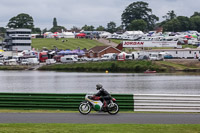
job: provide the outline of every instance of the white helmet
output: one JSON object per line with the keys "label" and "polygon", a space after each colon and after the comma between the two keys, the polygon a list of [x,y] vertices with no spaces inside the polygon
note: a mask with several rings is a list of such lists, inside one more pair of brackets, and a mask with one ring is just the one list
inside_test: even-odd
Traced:
{"label": "white helmet", "polygon": [[98,90],[102,88],[104,86],[102,84],[98,83],[96,86],[97,91]]}

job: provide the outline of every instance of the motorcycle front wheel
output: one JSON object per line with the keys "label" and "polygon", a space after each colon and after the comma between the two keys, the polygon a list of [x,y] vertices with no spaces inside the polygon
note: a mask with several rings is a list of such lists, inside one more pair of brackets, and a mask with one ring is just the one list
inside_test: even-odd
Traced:
{"label": "motorcycle front wheel", "polygon": [[90,113],[91,109],[91,108],[90,104],[86,103],[81,103],[79,106],[79,112],[84,115],[86,115]]}
{"label": "motorcycle front wheel", "polygon": [[108,112],[109,114],[114,115],[118,113],[119,111],[119,107],[117,103],[111,103],[113,104],[109,104],[108,107]]}

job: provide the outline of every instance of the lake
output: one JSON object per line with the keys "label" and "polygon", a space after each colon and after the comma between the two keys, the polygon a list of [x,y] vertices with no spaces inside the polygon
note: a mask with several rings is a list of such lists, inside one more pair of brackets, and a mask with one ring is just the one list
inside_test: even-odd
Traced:
{"label": "lake", "polygon": [[194,94],[200,95],[200,75],[171,74],[160,74],[156,73],[152,74],[138,73],[90,73],[68,72],[41,71],[0,71],[0,92],[11,92],[34,93],[93,93],[97,92],[96,87],[95,87],[97,83],[102,83],[104,87],[108,92],[112,93],[135,94],[189,94],[196,95]]}

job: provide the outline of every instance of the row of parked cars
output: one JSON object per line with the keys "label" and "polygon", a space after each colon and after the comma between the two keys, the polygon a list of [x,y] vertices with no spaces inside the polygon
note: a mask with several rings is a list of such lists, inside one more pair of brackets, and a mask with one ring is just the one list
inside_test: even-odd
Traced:
{"label": "row of parked cars", "polygon": [[152,53],[152,54],[148,56],[146,55],[130,54],[121,54],[121,56],[117,54],[110,53],[108,54],[104,54],[102,58],[90,58],[84,57],[80,58],[79,59],[77,55],[67,55],[60,57],[60,59],[56,61],[63,63],[72,63],[76,62],[85,61],[90,62],[90,61],[94,62],[99,61],[103,61],[120,60],[156,60],[171,59],[173,58],[172,55],[168,54],[163,55],[161,54]]}
{"label": "row of parked cars", "polygon": [[[46,59],[44,63],[48,64],[47,65],[51,64],[55,64],[56,62],[67,63],[72,63],[86,61],[86,62],[93,61],[93,62],[100,61],[120,60],[156,60],[171,59],[173,58],[172,55],[168,54],[162,55],[164,54],[151,53],[149,56],[145,55],[140,55],[137,53],[128,54],[124,53],[120,54],[110,53],[108,54],[104,54],[102,58],[89,58],[85,57],[79,58],[78,55],[72,55],[58,56],[54,56],[53,59]],[[38,65],[39,63],[38,58],[28,58],[20,57],[20,60],[19,57],[15,58],[16,57],[13,57],[9,59],[0,59],[0,65],[19,65],[17,64],[24,65]]]}
{"label": "row of parked cars", "polygon": [[37,58],[33,58],[21,59],[20,61],[16,59],[12,58],[13,59],[0,59],[0,65],[35,65],[39,64],[39,62]]}

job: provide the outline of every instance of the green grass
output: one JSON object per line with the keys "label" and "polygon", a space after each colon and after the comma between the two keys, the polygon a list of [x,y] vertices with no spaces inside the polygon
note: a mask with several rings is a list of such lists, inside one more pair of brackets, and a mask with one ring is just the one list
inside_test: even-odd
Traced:
{"label": "green grass", "polygon": [[194,69],[198,69],[194,67],[191,67],[193,66],[188,67],[182,64],[179,64],[165,61],[157,61],[156,64],[162,66],[169,67],[167,68],[172,68],[176,70],[181,71],[188,69],[192,69],[190,70]]}
{"label": "green grass", "polygon": [[113,39],[111,39],[111,41],[117,44],[120,44],[122,41],[126,41],[125,40]]}
{"label": "green grass", "polygon": [[0,70],[24,70],[29,68],[26,66],[20,66],[16,65],[18,66],[0,66]]}
{"label": "green grass", "polygon": [[182,45],[182,48],[197,48],[197,46],[191,45]]}
{"label": "green grass", "polygon": [[63,71],[72,71],[89,72],[104,72],[107,70],[110,72],[143,72],[148,69],[152,70],[161,71],[165,71],[163,68],[157,65],[156,65],[150,61],[109,61],[105,62],[95,62],[83,63],[65,64],[58,64],[54,65],[44,66],[38,69],[41,70],[46,70]]}
{"label": "green grass", "polygon": [[180,64],[176,64],[171,62],[162,61],[158,61],[157,63],[156,61],[156,64],[163,65],[167,67],[169,67],[173,68],[177,70],[183,70],[189,68],[185,66]]}
{"label": "green grass", "polygon": [[[57,40],[53,38],[40,38],[42,39],[36,38],[38,39],[32,39],[32,47],[36,49],[36,50],[40,50],[44,48],[42,47],[46,47],[48,49],[54,49],[54,45],[55,46],[59,49],[64,49],[62,50],[68,49],[72,49],[70,50],[77,49],[77,47],[80,47],[80,49],[87,48],[85,49],[89,49],[95,46],[100,46],[104,45],[104,44],[97,42],[99,41],[88,39],[83,39],[67,38],[62,39]],[[62,42],[62,40],[65,40],[65,42]]]}
{"label": "green grass", "polygon": [[38,124],[24,124],[18,123],[20,124],[0,124],[0,133],[95,133],[103,133],[101,132],[108,133],[199,133],[200,131],[200,126],[196,124],[190,124],[192,125],[184,124],[46,124],[42,123]]}

